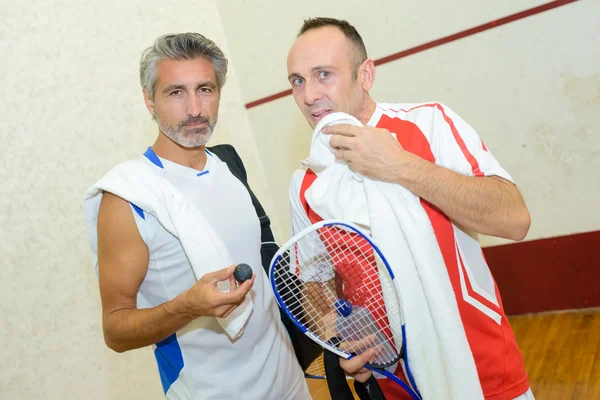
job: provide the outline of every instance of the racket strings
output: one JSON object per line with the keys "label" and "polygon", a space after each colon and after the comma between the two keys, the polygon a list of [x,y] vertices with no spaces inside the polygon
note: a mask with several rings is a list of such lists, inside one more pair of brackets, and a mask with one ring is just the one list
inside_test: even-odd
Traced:
{"label": "racket strings", "polygon": [[[394,337],[398,336],[399,326],[391,327],[388,315],[396,316],[398,312],[392,308],[399,307],[398,302],[385,293],[390,290],[391,279],[382,273],[377,255],[370,243],[360,235],[335,226],[327,226],[301,238],[288,253],[291,257],[283,257],[279,259],[273,270],[276,288],[289,312],[309,330],[325,342],[335,336],[344,341],[339,349],[349,354],[354,353],[360,354],[370,348],[375,348],[378,352],[374,364],[388,365],[397,359],[401,348],[401,339],[397,346]],[[336,309],[336,303],[340,300],[344,300],[352,306],[352,312],[345,317],[339,314]],[[397,318],[391,318],[398,324]]]}

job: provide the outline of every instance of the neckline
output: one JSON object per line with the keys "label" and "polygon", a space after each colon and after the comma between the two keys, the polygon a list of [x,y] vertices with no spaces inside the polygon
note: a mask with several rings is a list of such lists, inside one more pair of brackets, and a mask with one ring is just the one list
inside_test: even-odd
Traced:
{"label": "neckline", "polygon": [[197,178],[209,174],[214,162],[214,157],[207,149],[206,152],[208,155],[206,164],[203,170],[200,171],[168,160],[160,157],[155,153],[151,146],[149,146],[143,155],[153,164],[161,169],[173,174],[187,178]]}

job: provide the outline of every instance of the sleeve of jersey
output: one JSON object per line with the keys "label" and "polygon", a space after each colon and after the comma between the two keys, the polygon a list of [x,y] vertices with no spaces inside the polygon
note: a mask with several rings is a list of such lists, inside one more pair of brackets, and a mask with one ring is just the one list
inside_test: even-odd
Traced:
{"label": "sleeve of jersey", "polygon": [[[325,282],[333,279],[335,274],[332,265],[319,265],[309,262],[318,254],[328,253],[320,239],[319,241],[317,235],[306,235],[290,249],[290,272],[296,274],[303,282]],[[290,184],[289,192],[289,196],[291,208],[291,233],[293,237],[305,229],[312,225],[301,203],[300,196],[300,188],[303,176],[303,171],[296,171]]]}
{"label": "sleeve of jersey", "polygon": [[435,129],[432,145],[432,151],[436,160],[436,164],[467,176],[498,176],[513,182],[512,178],[507,171],[503,169],[485,145],[475,130],[454,112],[444,105],[440,105],[436,108]]}

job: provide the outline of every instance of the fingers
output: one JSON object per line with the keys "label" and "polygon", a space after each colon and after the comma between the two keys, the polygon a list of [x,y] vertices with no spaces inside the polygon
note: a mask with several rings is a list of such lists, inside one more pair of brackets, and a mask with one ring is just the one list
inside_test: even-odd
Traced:
{"label": "fingers", "polygon": [[352,161],[353,161],[352,153],[351,150],[345,149],[339,149],[334,151],[334,155],[336,159],[337,160],[341,160],[346,161],[349,165],[353,165]]}
{"label": "fingers", "polygon": [[247,293],[252,289],[256,276],[256,274],[253,274],[252,277],[236,287],[235,285],[231,286],[231,290],[226,293],[216,293],[219,298],[219,305],[239,305],[244,299]]}
{"label": "fingers", "polygon": [[330,147],[334,149],[349,149],[353,148],[354,143],[352,142],[356,139],[352,137],[341,136],[335,135],[330,138],[329,143]]}
{"label": "fingers", "polygon": [[353,357],[349,359],[340,359],[340,366],[349,374],[354,374],[360,371],[364,366],[364,365],[368,363],[371,356],[371,350],[364,353]]}
{"label": "fingers", "polygon": [[237,295],[240,300],[244,300],[243,299],[246,295],[252,288],[254,284],[256,278],[256,274],[253,274],[251,278],[245,281],[237,286],[236,289],[229,293]]}
{"label": "fingers", "polygon": [[363,366],[368,363],[373,356],[374,358],[374,350],[370,350],[360,355],[358,355],[350,359],[340,359],[340,366],[348,375],[352,376],[356,380],[360,382],[364,382],[371,376],[372,372]]}
{"label": "fingers", "polygon": [[[226,317],[245,300],[245,297],[252,288],[256,278],[255,274],[243,283],[238,285],[233,278],[233,274],[236,266],[232,265],[227,268],[217,271],[205,274],[188,292],[188,297],[193,308],[192,312],[199,316],[208,315],[222,318]],[[224,287],[228,286],[229,291]]]}
{"label": "fingers", "polygon": [[372,371],[366,368],[363,368],[356,373],[351,375],[356,381],[363,383],[367,381],[372,375]]}
{"label": "fingers", "polygon": [[229,279],[233,274],[236,266],[232,265],[228,267],[214,272],[208,273],[202,276],[201,280],[203,280],[210,284],[215,284],[220,281],[224,281]]}
{"label": "fingers", "polygon": [[349,137],[357,136],[361,132],[361,127],[353,125],[345,124],[339,124],[335,125],[330,125],[323,128],[321,132],[324,134],[339,135]]}
{"label": "fingers", "polygon": [[356,147],[356,138],[351,137],[339,136],[331,136],[329,144],[334,151],[334,155],[337,160],[341,160],[350,161],[351,156],[353,151]]}
{"label": "fingers", "polygon": [[[366,337],[362,339],[354,341],[345,341],[341,343],[338,347],[342,350],[349,353],[357,353],[366,348],[373,347],[377,338],[378,337],[374,334]],[[370,349],[374,357],[376,354],[374,349]]]}
{"label": "fingers", "polygon": [[216,297],[215,302],[217,305],[214,310],[214,314],[216,317],[225,318],[231,314],[234,310],[244,302],[246,296],[253,286],[255,278],[255,273],[251,278],[247,280],[232,291],[225,293],[219,292],[215,292],[214,295]]}

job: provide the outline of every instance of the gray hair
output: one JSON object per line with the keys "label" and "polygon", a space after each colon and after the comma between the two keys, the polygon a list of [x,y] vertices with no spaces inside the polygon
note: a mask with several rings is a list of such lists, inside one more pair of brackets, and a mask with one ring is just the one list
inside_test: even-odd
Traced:
{"label": "gray hair", "polygon": [[212,63],[215,71],[216,78],[216,82],[219,92],[224,85],[226,80],[228,61],[219,47],[211,40],[198,33],[181,33],[179,34],[167,34],[160,37],[155,41],[153,45],[145,50],[142,55],[140,63],[140,82],[143,89],[154,98],[155,89],[155,85],[158,78],[158,65],[161,60],[190,60],[198,58],[204,58]]}

